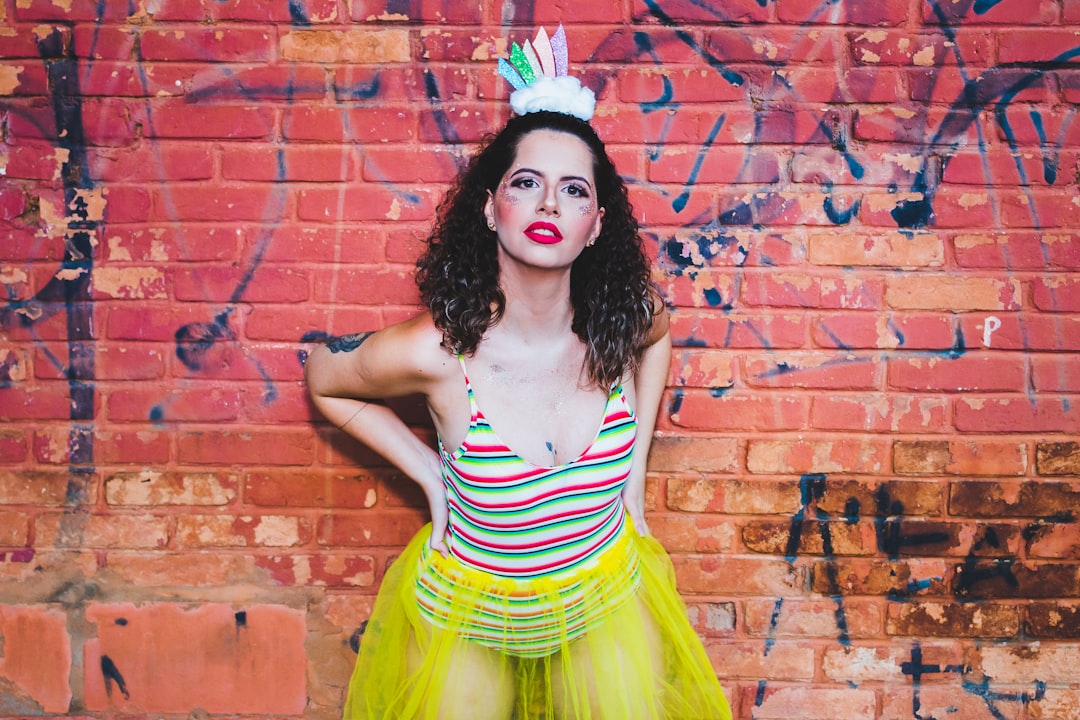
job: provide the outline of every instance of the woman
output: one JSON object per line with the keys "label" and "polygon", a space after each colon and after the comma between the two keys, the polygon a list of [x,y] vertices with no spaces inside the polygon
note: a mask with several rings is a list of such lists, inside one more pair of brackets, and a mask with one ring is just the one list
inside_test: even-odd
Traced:
{"label": "woman", "polygon": [[[313,351],[306,364],[307,381],[316,406],[336,426],[382,454],[424,489],[432,519],[388,571],[362,642],[345,712],[347,718],[450,720],[730,718],[730,713],[700,642],[687,622],[667,556],[648,534],[644,514],[645,462],[671,356],[666,312],[649,284],[649,270],[623,183],[589,123],[564,113],[540,111],[514,117],[471,161],[447,197],[419,266],[418,281],[427,311],[376,333],[347,337]],[[440,440],[438,450],[425,445],[385,406],[369,400],[408,394],[424,396]]]}

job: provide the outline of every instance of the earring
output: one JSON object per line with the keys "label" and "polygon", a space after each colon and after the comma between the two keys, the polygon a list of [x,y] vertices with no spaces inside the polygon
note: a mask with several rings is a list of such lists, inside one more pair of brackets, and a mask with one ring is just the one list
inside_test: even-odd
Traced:
{"label": "earring", "polygon": [[496,228],[495,223],[493,219],[488,219],[487,223],[488,229],[494,231]]}

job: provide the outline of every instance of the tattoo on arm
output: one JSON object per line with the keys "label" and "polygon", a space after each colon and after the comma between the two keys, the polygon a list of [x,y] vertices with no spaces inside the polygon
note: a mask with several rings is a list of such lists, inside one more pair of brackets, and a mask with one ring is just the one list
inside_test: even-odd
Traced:
{"label": "tattoo on arm", "polygon": [[362,333],[356,333],[343,336],[330,338],[326,341],[326,345],[332,353],[345,352],[350,352],[358,348],[373,332],[364,332]]}

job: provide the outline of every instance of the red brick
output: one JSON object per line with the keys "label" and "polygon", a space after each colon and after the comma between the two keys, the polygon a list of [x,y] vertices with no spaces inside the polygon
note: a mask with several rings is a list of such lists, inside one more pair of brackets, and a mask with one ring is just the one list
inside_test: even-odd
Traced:
{"label": "red brick", "polygon": [[720,394],[702,390],[689,389],[675,394],[664,407],[671,407],[668,418],[673,426],[687,430],[714,431],[795,430],[806,426],[810,403],[808,398],[764,393],[742,393],[736,392]]}
{"label": "red brick", "polygon": [[126,23],[116,24],[108,24],[98,22],[91,24],[77,24],[72,29],[74,41],[72,49],[77,56],[96,60],[109,59],[121,60],[134,59],[135,35]]}
{"label": "red brick", "polygon": [[106,60],[99,60],[88,64],[80,78],[80,91],[86,96],[150,98],[180,97],[191,87],[193,78],[198,75],[201,67],[191,64],[114,62]]}
{"label": "red brick", "polygon": [[1033,603],[1027,607],[1027,620],[1025,624],[1025,630],[1029,635],[1039,638],[1052,638],[1059,639],[1080,637],[1080,605],[1073,603],[1068,604],[1056,602],[1039,602]]}
{"label": "red brick", "polygon": [[788,720],[796,716],[803,720],[834,720],[837,716],[837,708],[843,707],[843,717],[852,720],[872,720],[877,717],[876,710],[877,704],[876,695],[872,689],[793,687],[779,687],[769,686],[762,696],[761,701],[754,706],[753,717],[763,720]]}
{"label": "red brick", "polygon": [[[775,313],[767,311],[749,313],[677,308],[672,314],[671,322],[672,334],[676,347],[692,346],[703,342],[707,347],[740,348],[802,348],[806,343],[807,320],[796,315]],[[675,362],[680,358],[676,354]]]}
{"label": "red brick", "polygon": [[1005,3],[989,3],[985,6],[964,3],[947,5],[936,7],[922,7],[923,21],[934,24],[947,24],[960,23],[964,25],[997,24],[1027,24],[1036,25],[1053,24],[1058,17],[1058,5],[1052,0],[1035,0],[1021,8]]}
{"label": "red brick", "polygon": [[438,197],[428,188],[419,188],[408,190],[399,190],[349,185],[338,189],[326,189],[322,188],[301,190],[298,194],[298,214],[302,221],[427,221],[433,216]]}
{"label": "red brick", "polygon": [[[72,648],[66,625],[67,617],[60,608],[43,605],[25,605],[9,604],[0,608],[0,636],[3,640],[4,653],[0,663],[0,677],[16,697],[7,697],[17,714],[20,707],[34,707],[48,713],[67,714],[73,696],[69,683],[72,661]],[[26,699],[26,705],[19,705],[19,695]]]}
{"label": "red brick", "polygon": [[143,29],[139,34],[140,59],[147,60],[221,62],[267,62],[273,59],[272,50],[276,43],[276,34],[264,28],[229,27],[218,24],[213,26],[196,26],[186,25],[181,29],[169,30]]}
{"label": "red brick", "polygon": [[846,350],[870,348],[882,348],[912,350],[928,349],[933,350],[951,350],[955,344],[955,335],[950,318],[939,314],[929,315],[910,313],[882,315],[874,313],[852,312],[840,314],[820,315],[813,325],[813,341],[816,346]]}
{"label": "red brick", "polygon": [[178,462],[192,464],[231,465],[235,464],[258,465],[308,465],[313,461],[315,444],[312,433],[306,430],[297,432],[283,431],[206,430],[206,431],[183,431],[177,438]]}
{"label": "red brick", "polygon": [[205,380],[238,380],[261,381],[260,390],[271,393],[262,400],[271,401],[275,388],[274,381],[298,381],[302,379],[302,367],[300,359],[301,346],[293,344],[287,345],[278,344],[266,345],[252,343],[218,342],[206,353],[197,356],[198,362],[191,368],[175,362],[172,374],[177,377]]}
{"label": "red brick", "polygon": [[464,103],[454,103],[448,102],[439,104],[433,110],[425,110],[420,113],[418,138],[420,142],[431,143],[478,143],[499,126],[499,120],[488,104]]}
{"label": "red brick", "polygon": [[248,231],[239,225],[233,226],[222,225],[218,226],[183,224],[171,224],[163,226],[131,226],[109,227],[105,233],[106,260],[122,262],[166,262],[239,261],[239,243]]}
{"label": "red brick", "polygon": [[960,432],[1058,432],[1075,433],[1080,432],[1080,410],[1076,401],[1067,396],[1056,397],[1037,397],[1031,400],[1025,397],[1003,398],[963,398],[956,401],[954,407],[954,424]]}
{"label": "red brick", "polygon": [[281,187],[268,184],[249,184],[245,186],[214,187],[202,185],[194,186],[174,186],[166,190],[155,190],[155,197],[158,219],[163,220],[260,221],[275,220],[291,214],[292,210],[289,197]]}
{"label": "red brick", "polygon": [[958,264],[964,267],[983,268],[996,268],[1012,270],[1035,269],[1073,270],[1080,267],[1080,242],[1070,233],[1035,233],[1019,231],[1007,233],[967,234],[957,235],[953,240],[954,253]]}
{"label": "red brick", "polygon": [[240,400],[238,390],[209,386],[200,386],[169,391],[150,389],[117,390],[106,393],[106,410],[109,420],[113,422],[152,421],[159,422],[222,422],[238,419]]}
{"label": "red brick", "polygon": [[808,681],[812,679],[815,655],[815,648],[811,643],[781,640],[767,647],[763,641],[735,639],[709,640],[706,644],[706,650],[722,678],[744,678],[755,681],[766,676],[772,681],[781,683],[787,680],[797,680]]}
{"label": "red brick", "polygon": [[[1080,349],[1080,336],[1076,332],[1080,327],[1080,317],[1060,314],[1012,313],[1002,313],[991,316],[998,319],[996,324],[989,316],[981,314],[964,315],[960,320],[964,338],[971,338],[966,344],[986,346],[986,339],[994,350],[1021,350],[1030,352]],[[1069,355],[1048,356],[1035,354],[1032,357],[1033,375],[1040,362],[1056,359],[1060,363],[1057,367],[1068,367]]]}
{"label": "red brick", "polygon": [[[1076,557],[1080,549],[1080,535],[1076,531],[1076,525],[1073,521],[1061,522],[1045,522],[1037,521],[1024,527],[1024,538],[1028,557],[1042,559],[1070,560]],[[1054,620],[1051,615],[1049,621]]]}
{"label": "red brick", "polygon": [[948,571],[946,563],[939,559],[913,558],[900,562],[881,559],[849,558],[838,558],[819,561],[811,567],[811,587],[814,592],[829,594],[856,595],[892,595],[904,597],[927,595],[938,595],[948,591],[942,580]]}
{"label": "red brick", "polygon": [[28,450],[27,435],[23,430],[15,428],[7,428],[0,431],[0,464],[18,464],[24,462],[28,456]]}
{"label": "red brick", "polygon": [[854,25],[867,25],[878,26],[903,24],[908,18],[908,7],[902,3],[884,3],[872,6],[860,4],[832,6],[823,6],[812,0],[777,0],[777,19],[781,22],[802,24],[809,23],[832,23]]}
{"label": "red brick", "polygon": [[414,148],[392,147],[370,147],[365,149],[362,162],[364,180],[374,182],[427,183],[447,183],[454,179],[462,158],[461,153],[452,147],[444,146],[428,146]]}
{"label": "red brick", "polygon": [[646,105],[660,101],[678,103],[739,102],[745,97],[745,89],[717,77],[715,70],[707,67],[668,66],[661,69],[646,66],[639,69],[630,69],[618,75],[616,81],[618,100],[625,103],[640,103]]}
{"label": "red brick", "polygon": [[285,267],[261,264],[249,278],[245,269],[231,265],[225,266],[219,265],[201,264],[194,267],[179,266],[174,270],[169,279],[175,299],[183,301],[226,303],[230,301],[243,282],[250,281],[244,288],[243,299],[250,302],[302,302],[309,299],[310,281],[308,274],[293,267]]}
{"label": "red brick", "polygon": [[[96,636],[87,641],[84,679],[87,710],[98,711],[188,713],[194,696],[205,713],[218,714],[302,713],[307,700],[304,610],[272,605],[230,605],[213,603],[191,608],[175,604],[158,603],[140,606],[118,603],[93,605],[87,609],[87,619],[96,625]],[[108,656],[123,677],[131,698],[123,696],[115,687],[107,688],[100,667],[104,656]]]}
{"label": "red brick", "polygon": [[[632,16],[635,20],[645,20],[654,18],[668,22],[698,24],[742,22],[765,22],[768,18],[768,10],[754,0],[738,0],[726,3],[721,7],[704,5],[686,0],[679,0],[662,4],[648,3],[643,0],[634,0]],[[654,12],[652,8],[658,8],[659,13]]]}
{"label": "red brick", "polygon": [[56,382],[43,382],[31,387],[16,385],[0,388],[0,419],[7,421],[18,420],[68,419],[71,414],[70,391],[66,382],[54,381]]}
{"label": "red brick", "polygon": [[384,545],[395,546],[404,546],[427,520],[418,513],[402,511],[392,512],[370,510],[365,512],[351,513],[337,513],[320,518],[317,534],[319,545],[338,547],[367,547]]}
{"label": "red brick", "polygon": [[956,65],[962,62],[968,68],[988,65],[991,61],[992,41],[990,36],[935,33],[915,35],[901,31],[869,30],[856,34],[848,33],[851,50],[851,58],[857,63],[869,65],[890,65],[940,68],[944,65]]}
{"label": "red brick", "polygon": [[842,430],[881,433],[885,432],[898,433],[946,432],[950,429],[946,425],[948,403],[943,399],[901,394],[843,394],[831,393],[826,397],[815,398],[810,417],[810,427],[821,430]]}
{"label": "red brick", "polygon": [[92,295],[94,299],[162,299],[167,297],[166,280],[158,267],[123,265],[99,265],[92,270]]}
{"label": "red brick", "polygon": [[[696,264],[684,271],[657,279],[658,284],[667,304],[675,307],[675,315],[681,312],[681,308],[723,308],[725,317],[731,314],[727,312],[735,303],[736,283],[737,271],[724,268],[719,269],[705,268],[698,270]],[[700,247],[682,245],[690,255],[690,260],[696,263],[700,254]],[[706,262],[704,258],[699,258],[702,265]],[[704,317],[715,317],[701,312]]]}
{"label": "red brick", "polygon": [[967,392],[976,391],[1023,391],[1027,385],[1027,370],[1024,358],[984,353],[969,352],[959,357],[934,357],[905,359],[897,358],[888,360],[888,384],[891,388],[910,391],[926,391],[930,390]]}
{"label": "red brick", "polygon": [[14,548],[27,546],[29,537],[29,519],[26,513],[0,511],[0,547]]}
{"label": "red brick", "polygon": [[[1041,153],[1033,151],[1019,152],[1004,148],[999,148],[980,153],[959,152],[944,163],[943,182],[951,184],[960,184],[1004,186],[1043,186],[1052,184],[1057,181],[1057,171],[1047,164]],[[1058,165],[1070,166],[1071,153],[1060,157]]]}
{"label": "red brick", "polygon": [[[171,349],[156,345],[144,344],[127,344],[123,346],[108,345],[99,343],[94,348],[94,375],[96,380],[132,381],[161,379],[164,374],[166,361]],[[46,367],[43,354],[34,361],[39,372]],[[48,376],[58,377],[54,369]]]}
{"label": "red brick", "polygon": [[[677,555],[672,558],[680,591],[686,593],[722,593],[726,595],[768,596],[785,595],[800,591],[805,580],[802,569],[792,567],[787,561],[780,559],[740,557],[727,555]],[[736,587],[731,582],[731,578],[740,578]]]}
{"label": "red brick", "polygon": [[[822,669],[829,680],[862,685],[867,682],[881,682],[902,685],[906,682],[903,670],[904,663],[909,662],[912,651],[909,646],[866,646],[861,645],[827,649],[822,660]],[[920,649],[927,664],[934,663],[942,656],[951,660],[950,654],[956,654],[947,648],[937,648],[920,645]],[[945,660],[940,665],[954,664]],[[849,606],[849,602],[845,600],[845,612]]]}
{"label": "red brick", "polygon": [[269,5],[247,3],[242,0],[225,0],[221,3],[217,0],[162,0],[154,6],[153,18],[158,21],[192,21],[196,22],[230,20],[287,23],[292,20],[289,8]]}
{"label": "red brick", "polygon": [[367,304],[371,305],[396,304],[416,306],[420,297],[412,279],[412,272],[385,266],[372,266],[367,268],[352,266],[351,267],[316,271],[313,276],[314,298],[315,302],[332,302],[340,304]]}
{"label": "red brick", "polygon": [[94,4],[88,5],[77,4],[70,6],[57,6],[49,0],[29,0],[18,5],[12,18],[22,21],[58,21],[73,22],[78,21],[109,22],[124,21],[128,19],[128,6],[106,6]]}
{"label": "red brick", "polygon": [[709,148],[673,148],[666,151],[648,165],[648,179],[658,182],[687,182],[728,184],[735,183],[776,183],[779,179],[779,158],[771,154],[747,154],[745,150],[722,146]]}
{"label": "red brick", "polygon": [[149,101],[146,109],[140,112],[144,136],[153,138],[269,139],[273,126],[273,114],[270,108],[263,106],[236,104],[194,103],[166,99]]}
{"label": "red brick", "polygon": [[283,112],[282,135],[290,141],[350,142],[379,143],[411,141],[416,133],[413,111],[405,108],[397,109],[390,107],[361,107],[342,110],[305,105],[287,109]]}
{"label": "red brick", "polygon": [[697,387],[714,389],[733,386],[733,355],[729,352],[694,348],[678,348],[673,354],[668,384],[683,387]]}
{"label": "red brick", "polygon": [[878,266],[907,268],[926,267],[941,267],[944,263],[944,244],[941,237],[933,233],[895,233],[889,234],[832,233],[828,234],[812,234],[808,240],[808,261],[820,265],[857,266]]}
{"label": "red brick", "polygon": [[[241,407],[243,420],[254,425],[275,425],[301,423],[307,425],[323,418],[313,406],[307,389],[296,376],[301,372],[297,361],[295,371],[291,373],[293,380],[275,383],[267,381],[260,383],[246,383],[241,389]],[[265,373],[276,380],[281,373]]]}
{"label": "red brick", "polygon": [[[163,464],[169,462],[171,451],[171,441],[168,432],[146,429],[139,430],[106,430],[96,431],[93,435],[93,454],[95,462],[120,465],[143,464]],[[52,445],[53,455],[49,462],[67,463],[67,458],[56,457],[55,449],[66,448],[66,444],[60,445],[54,441]],[[71,432],[61,430],[65,436]],[[46,461],[39,455],[39,461]]]}
{"label": "red brick", "polygon": [[308,473],[298,478],[295,473],[278,471],[270,473],[248,473],[244,480],[244,496],[247,503],[269,507],[323,507],[346,508],[369,508],[375,505],[378,496],[376,476],[368,474],[349,474],[324,471]]}
{"label": "red brick", "polygon": [[[748,635],[760,637],[819,637],[835,639],[840,631],[837,625],[837,602],[830,598],[813,599],[785,598],[778,616],[774,616],[777,604],[772,598],[757,599],[748,599],[744,604],[744,626]],[[847,625],[846,630],[852,638],[880,636],[883,623],[883,609],[879,604],[863,599],[846,599],[843,604]]]}
{"label": "red brick", "polygon": [[1073,148],[1080,144],[1080,130],[1071,123],[1066,125],[1058,114],[1051,111],[1040,113],[1040,122],[1037,126],[1031,119],[1030,110],[1025,109],[1021,113],[1018,108],[1008,108],[1003,111],[1003,120],[998,122],[990,136],[997,136],[999,140],[1025,148],[1041,151],[1046,138],[1054,138],[1057,147]]}
{"label": "red brick", "polygon": [[354,149],[343,146],[286,147],[282,148],[266,145],[246,145],[224,148],[221,153],[222,177],[229,180],[271,182],[275,181],[338,182],[354,179],[356,175]]}
{"label": "red brick", "polygon": [[837,49],[843,46],[843,39],[839,30],[831,28],[792,28],[780,26],[761,25],[756,27],[754,32],[750,33],[738,28],[720,28],[707,30],[705,38],[705,49],[714,56],[725,63],[771,63],[808,62],[828,64],[838,60]]}
{"label": "red brick", "polygon": [[741,377],[749,387],[836,389],[873,389],[881,385],[882,368],[875,357],[848,353],[840,357],[833,353],[770,353],[766,355],[748,355],[743,358]]}
{"label": "red brick", "polygon": [[1033,280],[1033,302],[1038,309],[1049,312],[1080,312],[1080,282],[1064,274],[1044,275]]}
{"label": "red brick", "polygon": [[[986,122],[981,118],[975,119],[950,117],[947,111],[916,105],[914,106],[880,107],[872,106],[860,107],[855,110],[853,125],[853,136],[859,140],[891,142],[914,146],[960,143],[970,142],[977,145],[980,127]],[[928,127],[938,129],[932,134],[928,134]],[[982,127],[983,132],[990,135],[988,127]],[[945,120],[951,121],[946,126]]]}
{"label": "red brick", "polygon": [[1049,686],[1066,687],[1073,685],[1075,676],[1073,669],[1080,658],[1080,651],[1075,647],[1041,647],[1037,643],[1027,646],[996,646],[989,644],[969,651],[968,658],[974,670],[992,678],[995,684],[1010,685],[1026,685],[1035,677]]}
{"label": "red brick", "polygon": [[[897,690],[886,694],[883,704],[883,717],[906,718],[912,714],[917,699],[918,714],[924,717],[942,718],[951,715],[969,720],[996,720],[1023,717],[1017,714],[1025,711],[1018,701],[992,701],[982,695],[981,684],[970,681],[973,685],[963,686],[960,679],[951,674],[939,675],[935,673],[924,675],[917,695],[910,689]],[[987,680],[988,685],[995,689],[988,692],[998,692],[997,687]],[[943,678],[938,682],[927,682],[931,678]],[[946,664],[938,664],[939,670],[945,670]],[[956,667],[965,667],[962,663],[951,663]],[[1022,693],[1026,688],[1019,688],[1017,694]],[[965,691],[968,686],[972,691]]]}

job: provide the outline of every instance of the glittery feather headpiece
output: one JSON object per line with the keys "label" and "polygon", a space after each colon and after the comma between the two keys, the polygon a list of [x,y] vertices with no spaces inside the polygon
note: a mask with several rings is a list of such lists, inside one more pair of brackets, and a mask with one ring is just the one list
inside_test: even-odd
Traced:
{"label": "glittery feather headpiece", "polygon": [[595,96],[592,90],[582,86],[578,79],[568,75],[568,55],[565,32],[561,24],[550,38],[542,27],[532,42],[526,40],[523,47],[513,42],[509,60],[499,58],[498,71],[515,89],[510,98],[511,108],[519,115],[542,111],[552,111],[571,115],[587,122],[592,118],[595,107]]}

